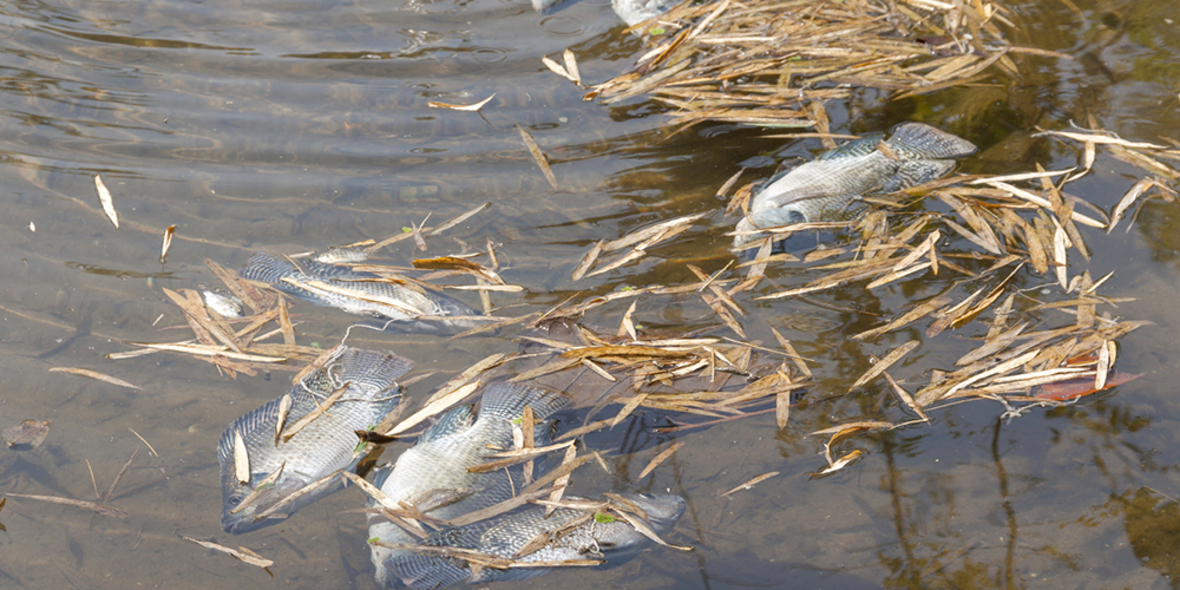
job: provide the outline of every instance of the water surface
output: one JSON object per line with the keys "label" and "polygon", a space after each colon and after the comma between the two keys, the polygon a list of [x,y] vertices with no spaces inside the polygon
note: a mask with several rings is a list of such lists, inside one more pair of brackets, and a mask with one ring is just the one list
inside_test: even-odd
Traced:
{"label": "water surface", "polygon": [[[53,420],[50,438],[36,451],[0,451],[2,491],[93,498],[89,461],[100,490],[140,443],[132,428],[159,452],[141,451],[112,502],[132,512],[128,521],[97,517],[72,508],[12,499],[0,514],[0,586],[23,588],[373,588],[360,491],[351,488],[304,509],[289,521],[232,540],[220,530],[215,444],[226,424],[285,391],[288,373],[230,379],[199,359],[159,354],[115,363],[103,355],[129,348],[121,340],[181,340],[189,331],[160,290],[215,282],[202,260],[238,267],[256,249],[288,253],[392,235],[427,218],[436,223],[489,200],[494,206],[415,253],[409,240],[386,251],[388,263],[496,246],[506,279],[529,289],[525,296],[493,300],[519,314],[551,308],[575,293],[695,281],[686,262],[713,273],[732,260],[716,190],[743,165],[750,179],[771,174],[779,157],[813,155],[819,144],[765,138],[765,130],[706,124],[672,136],[659,106],[639,99],[612,108],[581,100],[583,91],[546,70],[539,58],[573,48],[585,79],[600,82],[622,71],[644,50],[601,0],[583,0],[554,15],[537,15],[521,0],[302,2],[9,2],[0,6],[0,170],[5,212],[0,229],[0,427],[28,418]],[[1145,377],[1063,409],[1038,409],[1006,422],[999,404],[976,402],[939,410],[933,423],[857,439],[868,458],[834,477],[808,480],[822,465],[822,442],[806,434],[835,422],[904,414],[884,386],[797,409],[783,431],[766,415],[682,435],[687,444],[652,475],[636,483],[639,469],[674,438],[650,432],[658,414],[595,440],[614,470],[587,469],[574,479],[575,491],[668,490],[687,496],[690,508],[670,540],[696,547],[690,554],[657,548],[613,569],[566,571],[503,587],[737,588],[742,587],[873,588],[1176,587],[1177,432],[1180,409],[1174,399],[1178,207],[1154,202],[1129,232],[1084,230],[1095,255],[1087,267],[1095,277],[1117,270],[1104,294],[1137,299],[1108,310],[1116,316],[1155,322],[1122,340],[1119,368]],[[1180,33],[1171,1],[1102,0],[1052,3],[1013,2],[1014,42],[1067,53],[1076,60],[1021,57],[1022,78],[897,102],[873,91],[829,106],[836,132],[876,132],[913,118],[943,127],[982,146],[965,170],[992,173],[1075,165],[1075,149],[1031,134],[1089,119],[1130,139],[1157,141],[1180,127]],[[869,293],[856,285],[821,298],[862,314],[796,301],[744,301],[751,338],[771,342],[773,325],[816,362],[816,400],[840,394],[881,354],[918,333],[893,335],[870,345],[847,338],[946,285],[930,279]],[[569,276],[588,246],[674,216],[709,211],[714,214],[639,264],[575,283]],[[517,350],[509,332],[453,341],[362,333],[351,344],[389,348],[440,374],[413,387],[414,398],[492,352]],[[693,294],[639,304],[635,320],[654,329],[689,330],[717,324],[712,312]],[[1075,186],[1080,196],[1109,209],[1143,172],[1102,155],[1092,175]],[[979,334],[962,333],[910,360],[893,375],[918,382],[971,348]],[[348,321],[340,313],[299,305],[300,343],[329,346],[340,340]],[[246,545],[275,560],[274,576],[178,540],[177,533]],[[528,129],[553,161],[559,189],[550,187],[522,145],[516,125]],[[143,393],[46,370],[57,366],[93,368],[138,384]],[[92,178],[101,173],[122,217],[118,231],[100,213]],[[474,103],[496,94],[481,114],[429,109],[426,102]],[[629,301],[597,309],[590,321],[616,326]],[[729,499],[719,494],[770,470],[781,474]],[[166,264],[158,262],[160,234],[175,223],[177,238]],[[798,267],[771,268],[770,282],[788,281]],[[1052,286],[1052,279],[1029,276],[1021,287]]]}

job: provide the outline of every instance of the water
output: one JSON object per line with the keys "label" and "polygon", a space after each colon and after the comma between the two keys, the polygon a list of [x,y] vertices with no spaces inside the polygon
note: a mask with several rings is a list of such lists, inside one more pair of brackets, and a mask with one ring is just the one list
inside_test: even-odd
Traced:
{"label": "water", "polygon": [[[165,2],[10,2],[0,7],[0,172],[6,210],[0,229],[0,427],[31,417],[53,421],[48,441],[34,451],[0,451],[0,485],[6,491],[91,499],[110,479],[144,437],[160,455],[142,449],[112,502],[132,512],[127,521],[15,498],[0,513],[0,586],[29,588],[218,587],[373,588],[359,493],[353,488],[317,503],[283,524],[231,539],[220,531],[215,442],[227,423],[286,390],[287,373],[230,379],[200,360],[163,354],[112,362],[103,355],[128,349],[120,340],[181,340],[189,330],[160,290],[214,281],[202,260],[238,266],[256,249],[288,253],[392,235],[428,217],[433,224],[490,200],[495,206],[431,242],[424,255],[404,241],[386,253],[390,262],[496,246],[508,280],[529,289],[524,297],[495,299],[520,313],[549,309],[577,292],[695,281],[685,262],[713,273],[731,260],[715,190],[743,164],[750,178],[772,174],[774,157],[809,156],[819,145],[765,138],[760,130],[706,125],[670,137],[656,105],[637,101],[609,108],[581,100],[582,90],[546,71],[539,58],[573,48],[585,80],[602,81],[625,69],[642,50],[601,0],[583,0],[554,15],[536,15],[524,1]],[[1094,277],[1117,271],[1104,294],[1134,298],[1111,313],[1155,322],[1122,340],[1119,368],[1145,377],[1067,408],[1038,410],[1005,424],[998,404],[976,402],[937,411],[934,424],[855,439],[868,458],[832,478],[807,480],[822,467],[822,441],[806,434],[834,422],[905,413],[876,385],[856,397],[799,408],[783,431],[761,416],[684,434],[686,445],[652,475],[635,483],[640,468],[672,441],[644,424],[591,439],[609,455],[614,474],[588,468],[575,478],[575,489],[590,493],[611,489],[669,490],[689,498],[689,510],[671,540],[697,547],[691,554],[658,548],[611,570],[557,572],[516,586],[667,588],[795,587],[856,588],[1176,587],[1175,542],[1178,406],[1173,398],[1177,206],[1155,202],[1129,232],[1084,232],[1096,254],[1088,266]],[[1180,127],[1179,15],[1169,1],[1013,3],[1013,19],[1027,29],[1012,41],[1077,56],[1076,61],[1021,57],[1022,79],[895,102],[875,92],[829,106],[838,132],[878,131],[914,117],[951,130],[982,146],[966,170],[993,173],[1074,165],[1073,149],[1030,134],[1090,116],[1127,138],[1154,141]],[[772,343],[771,324],[817,361],[816,398],[841,393],[879,355],[903,340],[857,345],[847,337],[877,324],[875,317],[785,301],[744,302],[752,337]],[[717,213],[638,264],[574,284],[569,275],[589,245],[671,217],[705,211]],[[420,370],[458,371],[492,352],[516,350],[509,333],[453,341],[365,334],[351,344],[392,349],[416,360]],[[635,319],[650,327],[689,330],[716,323],[711,311],[692,295],[640,303]],[[946,284],[933,281],[866,295],[862,289],[837,290],[823,301],[891,314]],[[1074,187],[1080,196],[1109,209],[1142,173],[1103,155],[1093,175]],[[344,334],[343,315],[301,304],[300,342],[332,345]],[[248,546],[275,560],[274,576],[179,540],[177,533]],[[967,332],[893,372],[917,381],[974,345]],[[529,130],[552,159],[560,190],[551,189],[520,142],[516,124]],[[54,366],[94,368],[144,387],[137,392],[46,370]],[[121,216],[119,231],[101,215],[92,175],[102,173]],[[472,104],[496,93],[482,115],[426,108],[428,100]],[[596,310],[591,320],[616,326],[629,301]],[[770,470],[781,474],[727,499],[720,493]],[[177,237],[166,264],[158,261],[160,234],[175,223]],[[416,385],[410,394],[420,400],[446,373]],[[772,280],[798,271],[771,269]]]}

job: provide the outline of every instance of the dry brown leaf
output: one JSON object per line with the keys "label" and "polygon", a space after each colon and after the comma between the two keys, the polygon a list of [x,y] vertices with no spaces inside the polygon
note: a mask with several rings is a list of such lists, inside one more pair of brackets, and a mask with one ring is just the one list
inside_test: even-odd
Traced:
{"label": "dry brown leaf", "polygon": [[9,447],[21,447],[36,448],[43,442],[49,433],[50,421],[46,420],[42,421],[26,419],[20,423],[5,429],[0,434]]}
{"label": "dry brown leaf", "polygon": [[475,112],[480,110],[495,97],[495,92],[487,98],[477,103],[470,105],[459,105],[446,103],[435,101],[431,101],[427,102],[427,107],[432,108],[440,108],[461,111]]}
{"label": "dry brown leaf", "polygon": [[138,391],[143,391],[143,388],[139,386],[115,377],[87,369],[79,369],[71,367],[54,367],[48,370],[51,373],[69,373],[86,377],[119,386]]}
{"label": "dry brown leaf", "polygon": [[94,181],[99,199],[103,210],[106,215],[115,228],[119,228],[118,216],[114,206],[112,196],[99,175],[94,175]]}
{"label": "dry brown leaf", "polygon": [[920,342],[916,340],[911,340],[891,351],[883,358],[874,365],[851,386],[850,391],[854,390],[870,381],[883,373],[899,360],[906,354],[918,346]]}
{"label": "dry brown leaf", "polygon": [[748,490],[758,483],[780,474],[776,471],[772,471],[754,477],[722,494],[721,497],[727,497],[739,491]]}
{"label": "dry brown leaf", "polygon": [[682,447],[686,441],[678,441],[651,459],[647,465],[642,469],[640,473],[635,479],[636,481],[641,480],[650,473],[660,464]]}
{"label": "dry brown leaf", "polygon": [[189,541],[205,548],[227,554],[235,558],[244,563],[265,569],[274,565],[274,561],[269,559],[263,558],[253,551],[243,547],[236,549],[211,541],[205,541],[186,536],[181,536],[182,539]]}
{"label": "dry brown leaf", "polygon": [[559,188],[554,174],[551,169],[550,165],[547,158],[535,141],[532,136],[523,126],[517,125],[518,130],[526,147],[538,165],[547,181],[551,186],[555,190]]}

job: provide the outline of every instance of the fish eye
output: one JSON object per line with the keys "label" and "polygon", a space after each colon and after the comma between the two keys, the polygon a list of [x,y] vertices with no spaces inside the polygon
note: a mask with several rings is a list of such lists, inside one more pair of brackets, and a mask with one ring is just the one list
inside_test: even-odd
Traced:
{"label": "fish eye", "polygon": [[231,496],[227,501],[229,505],[236,507],[236,506],[240,504],[243,498],[240,496]]}
{"label": "fish eye", "polygon": [[798,211],[792,210],[788,212],[788,221],[790,224],[805,223],[807,220],[806,216]]}

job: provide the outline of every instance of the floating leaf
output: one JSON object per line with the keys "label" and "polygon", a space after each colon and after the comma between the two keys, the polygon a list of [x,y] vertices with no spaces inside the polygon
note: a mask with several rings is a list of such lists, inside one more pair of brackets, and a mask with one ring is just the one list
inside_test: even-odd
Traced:
{"label": "floating leaf", "polygon": [[118,216],[114,206],[112,196],[99,175],[95,175],[94,180],[99,200],[105,214],[117,230],[119,227]]}
{"label": "floating leaf", "polygon": [[458,105],[434,101],[430,101],[427,103],[427,107],[432,108],[440,108],[461,111],[475,112],[480,110],[495,97],[495,92],[487,98],[477,103],[470,105]]}
{"label": "floating leaf", "polygon": [[42,421],[28,419],[6,429],[0,435],[10,448],[36,448],[44,441],[48,434],[51,421],[46,420]]}

